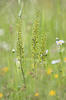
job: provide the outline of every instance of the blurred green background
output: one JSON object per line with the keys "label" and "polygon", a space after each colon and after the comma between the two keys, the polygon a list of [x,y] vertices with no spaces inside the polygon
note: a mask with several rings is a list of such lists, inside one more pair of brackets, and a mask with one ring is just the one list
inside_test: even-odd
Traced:
{"label": "blurred green background", "polygon": [[[15,61],[16,57],[16,53],[12,53],[13,48],[14,49],[16,50],[17,38],[17,32],[18,16],[22,3],[18,4],[21,1],[19,0],[0,0],[0,93],[1,91],[4,95],[5,96],[1,99],[4,100],[25,100],[66,100],[66,94],[65,96],[66,90],[65,88],[66,86],[65,76],[63,81],[61,84],[63,84],[59,90],[57,91],[61,91],[57,94],[59,94],[59,99],[55,97],[56,98],[52,98],[48,96],[47,97],[48,91],[51,87],[55,86],[56,90],[57,90],[57,85],[55,82],[55,80],[51,81],[49,77],[48,78],[46,82],[45,83],[46,77],[42,77],[40,84],[39,81],[41,80],[35,81],[37,80],[32,81],[34,80],[26,74],[26,78],[28,90],[22,94],[23,93],[19,91],[22,83],[21,81],[21,77],[19,78],[20,77],[16,75],[16,66]],[[59,55],[57,51],[56,53],[57,46],[56,48],[56,37],[65,41],[64,48],[63,47],[64,51],[63,56],[64,58],[66,55],[66,0],[23,0],[23,7],[22,24],[22,28],[24,44],[25,58],[29,60],[25,60],[25,70],[28,70],[24,72],[27,73],[31,71],[31,59],[30,61],[31,55],[31,49],[32,29],[35,16],[35,9],[38,8],[40,9],[41,15],[41,25],[43,25],[44,26],[40,26],[40,30],[42,29],[46,34],[47,32],[47,48],[49,51],[49,58],[48,63],[49,61],[49,66],[53,67],[51,64],[51,60],[55,59],[59,59]],[[40,92],[40,97],[38,98],[33,98],[33,94],[36,87],[37,87],[36,92],[38,89]],[[9,71],[3,77],[3,73],[1,72],[1,68],[5,68],[3,67],[8,67]],[[65,69],[66,64],[66,62],[63,66],[64,74],[65,75],[66,71],[66,67]],[[54,71],[57,67],[55,64],[54,69]],[[42,33],[42,31],[40,31],[40,36]],[[47,86],[46,85],[44,86],[44,84],[44,83],[47,84]],[[17,85],[19,85],[19,88],[17,88]],[[44,89],[43,91],[43,85],[44,87]],[[32,95],[28,95],[31,94],[32,92]],[[41,76],[39,75],[38,75],[39,77]],[[45,92],[45,94],[42,93]],[[31,85],[30,83],[31,81]],[[35,84],[36,82],[36,86]],[[49,84],[50,82],[50,86]],[[39,40],[40,42],[40,39]],[[39,86],[39,89],[38,88]],[[46,89],[47,88],[47,91]],[[15,90],[12,90],[13,89]]]}

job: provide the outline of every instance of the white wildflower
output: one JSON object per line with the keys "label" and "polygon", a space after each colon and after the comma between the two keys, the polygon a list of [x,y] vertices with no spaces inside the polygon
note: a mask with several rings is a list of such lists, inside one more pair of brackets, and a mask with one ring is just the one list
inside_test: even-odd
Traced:
{"label": "white wildflower", "polygon": [[56,45],[59,40],[58,36],[57,38],[56,36]]}
{"label": "white wildflower", "polygon": [[48,54],[48,48],[46,51],[46,54]]}
{"label": "white wildflower", "polygon": [[12,49],[12,52],[15,53],[15,49]]}
{"label": "white wildflower", "polygon": [[56,41],[57,46],[58,45],[60,45],[64,44],[64,40],[58,40],[60,41]]}
{"label": "white wildflower", "polygon": [[17,57],[16,62],[17,69],[18,68],[20,68],[20,62]]}
{"label": "white wildflower", "polygon": [[59,58],[58,60],[54,60],[50,63],[52,64],[56,64],[61,62],[61,60]]}

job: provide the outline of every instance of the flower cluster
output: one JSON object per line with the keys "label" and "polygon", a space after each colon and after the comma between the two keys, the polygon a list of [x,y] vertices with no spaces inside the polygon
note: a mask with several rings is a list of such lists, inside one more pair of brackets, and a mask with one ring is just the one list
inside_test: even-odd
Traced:
{"label": "flower cluster", "polygon": [[33,27],[32,40],[32,57],[34,61],[34,65],[33,63],[34,67],[33,65],[34,69],[36,65],[36,59],[38,59],[38,42],[39,30],[39,18],[40,14],[38,9],[36,12],[36,15]]}
{"label": "flower cluster", "polygon": [[57,45],[61,45],[64,44],[64,40],[59,40],[59,38],[56,38],[56,43]]}
{"label": "flower cluster", "polygon": [[41,62],[43,62],[44,63],[46,59],[46,56],[48,52],[48,50],[46,50],[46,44],[47,36],[45,32],[43,35],[42,33],[42,39],[41,44],[42,42],[41,47],[41,49],[40,53],[41,57],[39,58],[41,58]]}

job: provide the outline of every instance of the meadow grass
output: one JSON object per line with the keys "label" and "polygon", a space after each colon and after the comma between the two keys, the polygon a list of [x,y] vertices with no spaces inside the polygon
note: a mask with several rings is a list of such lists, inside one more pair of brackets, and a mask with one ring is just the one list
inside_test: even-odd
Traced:
{"label": "meadow grass", "polygon": [[[43,6],[43,7],[39,5],[39,2],[37,3],[30,0],[26,1],[23,0],[24,5],[23,6],[22,12],[22,16],[18,16],[22,6],[20,5],[23,3],[19,3],[15,1],[17,0],[8,1],[7,3],[3,0],[0,4],[1,13],[0,14],[0,30],[3,29],[4,31],[4,35],[1,35],[0,38],[0,99],[3,100],[66,100],[66,50],[65,52],[66,46],[66,27],[65,29],[66,23],[65,19],[66,13],[65,14],[66,9],[65,4],[66,3],[64,0],[60,2],[60,0],[53,0],[55,1],[50,0],[44,1]],[[63,45],[60,45],[63,42],[58,42],[59,45],[57,45],[56,42],[56,38],[59,38],[59,40],[63,40],[64,41]],[[24,73],[24,77],[21,70],[21,66],[22,68]],[[16,34],[19,33],[20,33],[20,35]],[[53,63],[51,62],[54,61]]]}

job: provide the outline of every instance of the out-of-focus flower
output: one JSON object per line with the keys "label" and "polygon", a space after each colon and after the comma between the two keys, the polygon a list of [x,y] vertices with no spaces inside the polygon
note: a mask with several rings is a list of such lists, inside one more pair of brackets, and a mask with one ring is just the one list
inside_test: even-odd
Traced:
{"label": "out-of-focus flower", "polygon": [[49,93],[50,96],[55,96],[56,94],[57,93],[53,90],[52,89]]}
{"label": "out-of-focus flower", "polygon": [[0,36],[4,35],[4,30],[2,29],[0,29]]}
{"label": "out-of-focus flower", "polygon": [[15,49],[12,49],[12,52],[15,53]]}
{"label": "out-of-focus flower", "polygon": [[59,58],[58,60],[54,60],[50,63],[52,64],[56,64],[61,62],[61,60]]}
{"label": "out-of-focus flower", "polygon": [[57,36],[56,41],[56,45],[58,43],[59,39]]}
{"label": "out-of-focus flower", "polygon": [[37,91],[35,94],[36,97],[40,95],[39,94]]}
{"label": "out-of-focus flower", "polygon": [[16,61],[16,65],[19,69],[20,67],[20,62],[17,57]]}
{"label": "out-of-focus flower", "polygon": [[56,41],[57,46],[58,45],[60,45],[64,44],[64,40],[58,40],[60,41]]}
{"label": "out-of-focus flower", "polygon": [[56,41],[59,41],[59,39],[60,38],[56,37]]}
{"label": "out-of-focus flower", "polygon": [[1,71],[8,72],[8,67],[5,67],[1,69],[3,70]]}
{"label": "out-of-focus flower", "polygon": [[46,51],[46,54],[48,54],[48,48]]}
{"label": "out-of-focus flower", "polygon": [[0,99],[4,96],[2,95],[4,94],[0,93]]}
{"label": "out-of-focus flower", "polygon": [[49,76],[52,72],[52,69],[50,68],[48,68],[47,73]]}
{"label": "out-of-focus flower", "polygon": [[58,74],[56,74],[53,76],[57,79],[58,78]]}
{"label": "out-of-focus flower", "polygon": [[66,62],[66,56],[64,59],[64,62]]}
{"label": "out-of-focus flower", "polygon": [[6,50],[7,52],[10,48],[10,46],[4,41],[0,43],[0,48],[2,48]]}

